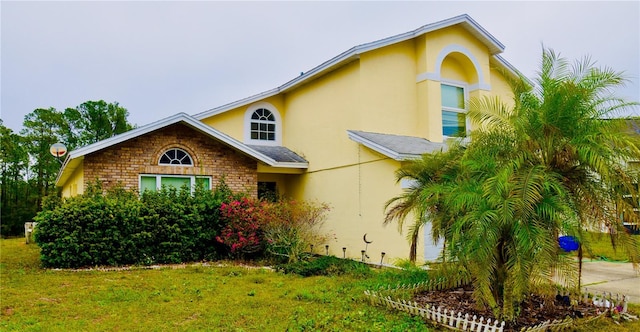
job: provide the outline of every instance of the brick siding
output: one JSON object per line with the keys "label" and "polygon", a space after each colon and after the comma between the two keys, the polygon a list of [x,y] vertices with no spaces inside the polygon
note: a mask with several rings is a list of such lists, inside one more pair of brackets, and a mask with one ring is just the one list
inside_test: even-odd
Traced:
{"label": "brick siding", "polygon": [[[167,127],[135,138],[94,153],[85,156],[84,163],[84,179],[88,182],[93,182],[97,179],[102,183],[104,188],[110,188],[120,183],[128,190],[138,190],[140,174],[193,175],[212,177],[212,187],[216,185],[223,176],[228,186],[235,192],[244,192],[257,197],[257,161],[227,146],[222,143],[183,124],[174,124]],[[172,148],[179,148],[189,153],[193,160],[194,167],[178,166],[162,166],[157,164],[164,151]]]}

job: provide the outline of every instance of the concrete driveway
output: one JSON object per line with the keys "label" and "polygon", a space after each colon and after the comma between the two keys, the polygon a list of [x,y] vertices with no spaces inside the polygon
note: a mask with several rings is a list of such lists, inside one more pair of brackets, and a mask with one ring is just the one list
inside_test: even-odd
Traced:
{"label": "concrete driveway", "polygon": [[585,287],[588,292],[599,294],[602,292],[612,293],[614,297],[615,294],[626,295],[630,303],[640,304],[640,271],[635,271],[631,263],[623,263],[599,261],[590,261],[583,261],[582,283],[583,291]]}

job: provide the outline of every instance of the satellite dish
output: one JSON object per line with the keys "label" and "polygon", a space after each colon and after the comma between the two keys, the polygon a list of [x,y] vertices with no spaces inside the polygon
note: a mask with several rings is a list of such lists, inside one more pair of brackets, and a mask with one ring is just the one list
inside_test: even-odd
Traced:
{"label": "satellite dish", "polygon": [[67,153],[67,149],[65,145],[61,143],[54,143],[50,148],[50,153],[55,157],[59,158],[63,156]]}

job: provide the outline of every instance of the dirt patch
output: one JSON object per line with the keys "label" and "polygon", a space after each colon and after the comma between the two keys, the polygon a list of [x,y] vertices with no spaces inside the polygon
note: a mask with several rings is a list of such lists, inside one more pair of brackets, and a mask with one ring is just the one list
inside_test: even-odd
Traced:
{"label": "dirt patch", "polygon": [[14,311],[13,307],[3,307],[1,311],[0,312],[1,312],[3,316],[9,316],[13,315]]}
{"label": "dirt patch", "polygon": [[[524,327],[528,327],[540,324],[546,321],[561,320],[567,317],[580,318],[596,317],[601,311],[592,305],[583,303],[567,297],[558,296],[548,299],[538,295],[533,295],[528,297],[521,307],[521,313],[515,322],[507,322],[505,325],[505,331],[519,331]],[[491,318],[495,322],[495,317],[490,309],[482,310],[478,310],[472,295],[473,290],[471,286],[460,287],[462,288],[438,291],[426,291],[417,293],[413,300],[423,307],[427,305],[469,314],[471,316],[475,315],[478,317]]]}

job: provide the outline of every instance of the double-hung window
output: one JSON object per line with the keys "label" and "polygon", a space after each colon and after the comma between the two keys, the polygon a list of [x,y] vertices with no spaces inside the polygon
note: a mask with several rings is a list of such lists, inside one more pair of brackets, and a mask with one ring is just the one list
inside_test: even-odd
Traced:
{"label": "double-hung window", "polygon": [[467,124],[465,104],[465,92],[463,87],[451,85],[443,84],[441,86],[442,110],[442,120],[443,136],[452,137],[465,137],[467,132]]}

